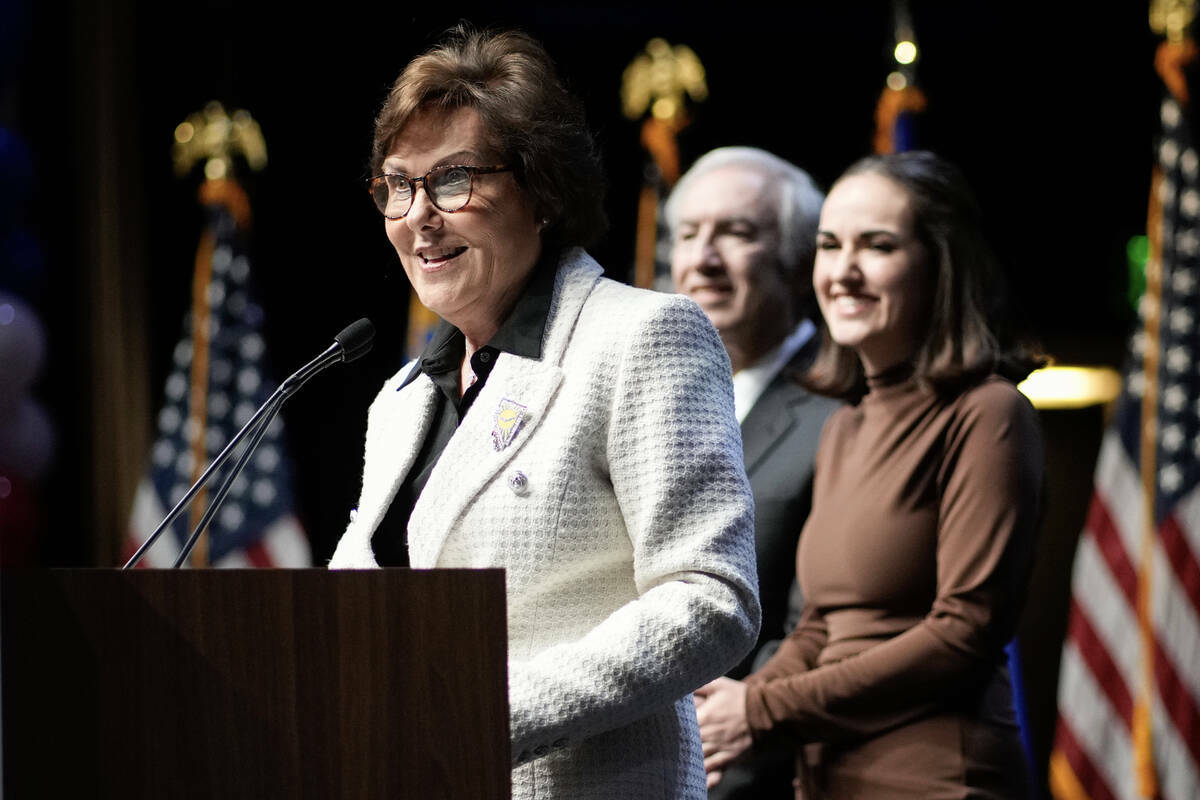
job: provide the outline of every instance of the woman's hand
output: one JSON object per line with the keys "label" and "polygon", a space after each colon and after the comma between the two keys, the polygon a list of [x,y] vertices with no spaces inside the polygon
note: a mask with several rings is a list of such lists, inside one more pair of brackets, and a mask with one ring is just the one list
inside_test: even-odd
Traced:
{"label": "woman's hand", "polygon": [[697,690],[694,694],[702,743],[708,788],[716,785],[723,775],[724,768],[744,754],[751,746],[752,742],[745,709],[747,687],[743,682],[723,677],[715,680]]}

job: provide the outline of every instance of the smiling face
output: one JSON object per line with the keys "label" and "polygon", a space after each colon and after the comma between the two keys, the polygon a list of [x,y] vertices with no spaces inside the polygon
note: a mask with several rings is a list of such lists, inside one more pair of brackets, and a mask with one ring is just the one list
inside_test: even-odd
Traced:
{"label": "smiling face", "polygon": [[672,277],[676,291],[689,296],[701,306],[732,351],[740,346],[751,360],[780,342],[791,328],[793,289],[784,277],[779,263],[780,233],[769,179],[760,171],[742,164],[730,164],[699,175],[687,188],[687,193],[681,197],[672,250]]}
{"label": "smiling face", "polygon": [[813,278],[817,299],[833,341],[856,351],[869,377],[910,358],[915,353],[926,328],[932,293],[926,250],[915,232],[915,220],[910,197],[904,187],[874,172],[854,174],[839,181],[831,190],[822,209]]}
{"label": "smiling face", "polygon": [[[540,254],[540,230],[532,203],[510,172],[474,175],[470,203],[454,213],[441,212],[431,203],[423,183],[418,187],[408,214],[400,220],[385,220],[385,228],[411,283],[423,304],[464,332],[472,349],[487,343],[511,311]],[[501,163],[478,114],[473,108],[464,107],[447,111],[419,111],[391,143],[381,171],[419,177],[435,167],[447,164],[486,166]]]}

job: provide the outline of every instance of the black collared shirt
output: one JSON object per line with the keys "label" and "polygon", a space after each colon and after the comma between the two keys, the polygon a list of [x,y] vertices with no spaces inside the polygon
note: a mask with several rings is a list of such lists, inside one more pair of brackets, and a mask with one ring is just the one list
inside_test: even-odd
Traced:
{"label": "black collared shirt", "polygon": [[422,374],[428,375],[439,390],[431,423],[419,453],[372,538],[372,546],[376,560],[382,566],[408,566],[407,527],[410,516],[441,454],[483,388],[500,352],[533,359],[541,359],[544,334],[551,306],[558,253],[540,258],[508,318],[488,343],[471,356],[471,367],[476,379],[459,395],[459,371],[465,352],[465,338],[461,331],[446,321],[439,324],[413,370],[397,390],[401,390]]}

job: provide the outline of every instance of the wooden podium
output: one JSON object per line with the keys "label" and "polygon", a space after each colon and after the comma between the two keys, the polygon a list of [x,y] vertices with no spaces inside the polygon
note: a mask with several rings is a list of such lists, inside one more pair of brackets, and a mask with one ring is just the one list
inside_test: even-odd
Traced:
{"label": "wooden podium", "polygon": [[504,575],[502,570],[397,570],[335,571],[307,570],[80,570],[4,571],[0,578],[0,670],[3,797],[234,798],[506,798],[510,797]]}

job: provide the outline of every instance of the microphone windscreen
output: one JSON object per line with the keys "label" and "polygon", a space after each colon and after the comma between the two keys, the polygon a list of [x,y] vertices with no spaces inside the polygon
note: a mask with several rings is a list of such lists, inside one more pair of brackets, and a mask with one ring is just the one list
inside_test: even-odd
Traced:
{"label": "microphone windscreen", "polygon": [[371,348],[375,334],[375,328],[369,319],[361,318],[347,327],[334,337],[336,342],[343,348],[343,362],[351,362],[366,354]]}

